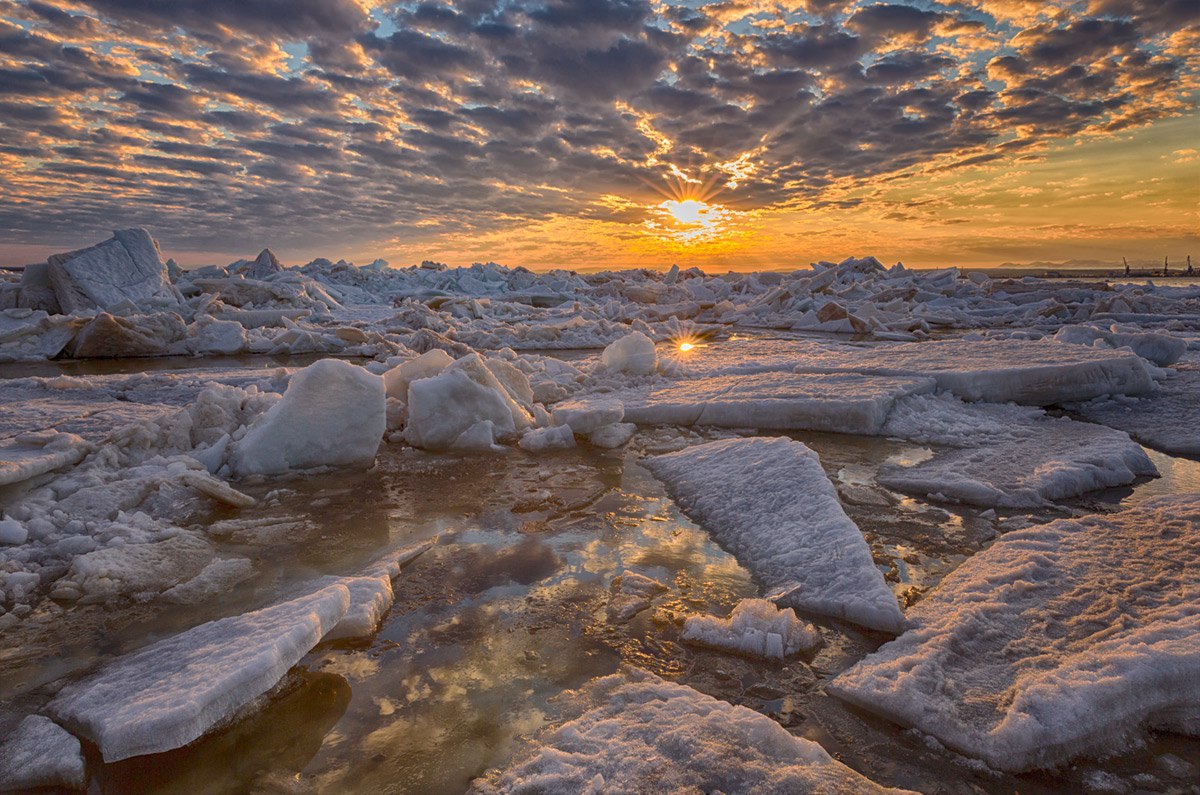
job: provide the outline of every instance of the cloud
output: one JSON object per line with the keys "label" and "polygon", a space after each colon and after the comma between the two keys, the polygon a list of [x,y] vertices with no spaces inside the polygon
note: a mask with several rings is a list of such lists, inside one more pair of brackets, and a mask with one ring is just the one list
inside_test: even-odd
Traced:
{"label": "cloud", "polygon": [[0,25],[0,243],[77,242],[77,235],[135,223],[151,225],[169,246],[254,248],[262,237],[283,236],[297,246],[508,229],[565,218],[596,219],[640,229],[648,217],[629,209],[658,207],[674,189],[718,191],[721,203],[739,213],[806,207],[859,207],[879,185],[916,173],[940,173],[1032,157],[1051,143],[1082,134],[1102,136],[1194,111],[1181,85],[1196,83],[1195,48],[1180,47],[1177,30],[1197,21],[1194,1],[1091,0],[1054,7],[1015,0],[923,2],[722,0],[703,4],[640,0],[448,0],[437,2],[358,0],[1,0]]}

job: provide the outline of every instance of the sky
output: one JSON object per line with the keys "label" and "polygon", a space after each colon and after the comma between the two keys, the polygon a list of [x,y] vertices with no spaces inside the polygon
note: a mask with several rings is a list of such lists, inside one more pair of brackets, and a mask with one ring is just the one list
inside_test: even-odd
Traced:
{"label": "sky", "polygon": [[323,257],[406,266],[427,259],[459,265],[490,261],[533,269],[698,266],[707,270],[786,269],[869,254],[915,267],[972,266],[1070,261],[1084,264],[1200,257],[1200,3],[1195,0],[1083,0],[1045,4],[1017,0],[804,0],[778,3],[761,0],[456,0],[402,3],[350,0],[0,0],[0,264],[18,264],[98,242],[113,229],[144,225],[182,265],[229,262],[269,246],[288,265]]}

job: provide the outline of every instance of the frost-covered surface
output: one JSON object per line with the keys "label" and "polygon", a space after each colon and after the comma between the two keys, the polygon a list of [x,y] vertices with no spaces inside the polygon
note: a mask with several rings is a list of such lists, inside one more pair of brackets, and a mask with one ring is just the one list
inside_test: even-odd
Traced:
{"label": "frost-covered surface", "polygon": [[817,743],[792,735],[765,715],[709,697],[687,686],[670,683],[644,672],[632,670],[595,681],[581,697],[594,706],[577,718],[541,737],[527,757],[476,786],[477,793],[526,793],[679,792],[868,794],[901,791],[880,787],[830,757]]}
{"label": "frost-covered surface", "polygon": [[79,740],[49,719],[39,715],[32,715],[25,718],[0,744],[0,791],[28,790],[53,787],[71,790],[83,790],[85,783],[85,763]]}
{"label": "frost-covered surface", "polygon": [[886,435],[953,449],[940,449],[928,460],[908,465],[892,464],[881,467],[877,482],[894,489],[938,499],[990,507],[1033,507],[1098,489],[1131,483],[1139,476],[1154,476],[1158,472],[1142,448],[1121,431],[1068,419],[1048,417],[1039,409],[1011,405],[965,404],[948,394],[912,396],[897,402],[881,432]]}
{"label": "frost-covered surface", "polygon": [[[432,263],[396,269],[379,260],[362,267],[321,259],[290,268],[265,249],[254,259],[184,271],[163,264],[157,244],[146,230],[118,231],[111,240],[28,267],[19,285],[0,293],[0,361],[45,359],[64,354],[82,356],[312,352],[390,356],[402,345],[421,352],[432,347],[463,345],[475,350],[609,348],[605,364],[612,373],[649,374],[659,363],[649,342],[738,326],[851,335],[883,341],[921,341],[941,329],[979,329],[1003,335],[1011,328],[1033,340],[1073,326],[1092,329],[1059,339],[1118,348],[1127,345],[1160,365],[1178,357],[1178,331],[1196,330],[1200,290],[1150,285],[1059,284],[1036,280],[966,278],[955,268],[927,273],[884,267],[872,257],[819,264],[790,273],[706,274],[695,267],[669,276],[646,269],[585,274],[566,271],[536,272],[489,263],[454,269]],[[1091,371],[1090,390],[1079,383],[1070,400],[1139,387],[1129,373]],[[1026,384],[986,399],[1051,400],[1053,390],[1030,393]]]}
{"label": "frost-covered surface", "polygon": [[343,619],[352,601],[347,586],[336,583],[306,596],[254,612],[211,622],[163,640],[114,661],[90,677],[66,686],[47,707],[50,715],[98,746],[106,762],[168,750],[187,744],[271,688],[307,652]]}
{"label": "frost-covered surface", "polygon": [[686,513],[735,555],[769,589],[784,592],[776,601],[813,613],[844,619],[870,628],[896,633],[903,629],[904,616],[872,558],[871,552],[859,529],[843,511],[836,490],[823,471],[818,456],[802,443],[783,438],[728,439],[699,445],[647,460],[646,464],[664,483]]}
{"label": "frost-covered surface", "polygon": [[779,659],[814,648],[820,641],[820,635],[813,626],[800,620],[790,607],[780,608],[768,599],[748,599],[740,602],[726,620],[710,616],[691,616],[686,621],[681,636],[684,641],[760,658]]}
{"label": "frost-covered surface", "polygon": [[1120,513],[1061,520],[1008,534],[958,568],[907,615],[912,628],[831,682],[828,691],[857,705],[933,735],[946,745],[1003,770],[1017,771],[1057,764],[1082,753],[1121,750],[1147,725],[1195,733],[1200,720],[1200,495],[1182,495],[1155,499]]}

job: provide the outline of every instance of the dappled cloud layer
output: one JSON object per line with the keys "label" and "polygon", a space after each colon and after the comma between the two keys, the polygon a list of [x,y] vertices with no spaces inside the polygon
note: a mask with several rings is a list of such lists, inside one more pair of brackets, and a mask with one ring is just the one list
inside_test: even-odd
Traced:
{"label": "dappled cloud layer", "polygon": [[[1104,246],[1136,239],[1194,240],[1195,156],[1177,119],[1194,121],[1198,5],[1190,0],[1089,0],[1052,4],[1007,0],[894,3],[848,0],[680,2],[633,0],[476,0],[388,3],[365,0],[91,0],[0,0],[0,245],[6,262],[92,238],[115,226],[150,226],[185,261],[211,261],[268,243],[289,254],[498,259],[512,264],[573,266],[705,257],[719,262],[843,255],[878,238],[921,257],[1036,259],[1047,240],[1086,238]],[[1125,166],[1096,175],[1089,164],[1106,163],[1106,140],[1122,140]]]}

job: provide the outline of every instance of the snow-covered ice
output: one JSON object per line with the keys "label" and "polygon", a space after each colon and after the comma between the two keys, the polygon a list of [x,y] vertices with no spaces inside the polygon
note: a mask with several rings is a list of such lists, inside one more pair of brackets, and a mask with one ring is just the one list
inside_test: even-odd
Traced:
{"label": "snow-covered ice", "polygon": [[49,276],[60,305],[68,312],[95,309],[108,310],[125,301],[141,306],[152,305],[166,306],[178,304],[181,296],[170,283],[158,244],[145,229],[117,230],[111,239],[86,249],[54,255],[49,258]]}
{"label": "snow-covered ice", "polygon": [[937,737],[944,744],[1002,770],[1019,771],[1060,764],[1080,754],[1122,750],[1146,726],[1196,733],[1200,722],[1200,495],[1179,495],[1153,499],[1119,513],[1060,520],[1004,535],[991,547],[966,561],[908,614],[911,629],[836,678],[826,689],[840,698]]}
{"label": "snow-covered ice", "polygon": [[803,444],[786,438],[752,438],[710,442],[646,460],[647,467],[662,480],[683,510],[736,556],[768,589],[785,592],[775,601],[808,612],[842,619],[874,629],[898,634],[904,627],[904,615],[872,558],[871,551],[857,526],[843,511],[835,488],[823,471],[818,456]]}
{"label": "snow-covered ice", "polygon": [[643,333],[636,331],[615,341],[603,350],[601,362],[608,369],[633,375],[648,375],[657,368],[657,352],[653,340]]}
{"label": "snow-covered ice", "polygon": [[665,681],[646,672],[631,669],[593,682],[581,697],[594,705],[579,717],[540,737],[530,752],[506,770],[475,786],[478,793],[724,792],[729,793],[884,793],[901,792],[879,786],[832,758],[817,743],[793,735],[765,715],[709,697],[689,687]]}
{"label": "snow-covered ice", "polygon": [[1120,397],[1098,399],[1073,407],[1087,420],[1124,431],[1145,445],[1177,455],[1200,457],[1200,369],[1179,369],[1168,374],[1161,382],[1157,392],[1147,397]]}
{"label": "snow-covered ice", "polygon": [[728,618],[722,619],[710,616],[691,616],[686,621],[680,638],[685,641],[755,657],[781,659],[813,648],[820,643],[820,635],[812,625],[800,620],[790,607],[779,608],[774,602],[764,599],[746,599],[737,604]]}
{"label": "snow-covered ice", "polygon": [[909,465],[888,464],[880,468],[876,481],[887,487],[934,498],[989,507],[1033,507],[1103,488],[1129,484],[1138,477],[1158,474],[1144,450],[1123,432],[1097,425],[1046,416],[1040,409],[998,404],[965,404],[951,395],[917,395],[898,401],[881,432],[885,435],[951,448],[937,450],[930,459]]}
{"label": "snow-covered ice", "polygon": [[98,746],[106,763],[183,746],[234,715],[249,702],[271,689],[298,660],[324,637],[346,614],[352,600],[346,585],[334,584],[302,597],[253,612],[214,621],[157,642],[110,663],[91,676],[68,685],[48,704],[49,715]]}
{"label": "snow-covered ice", "polygon": [[0,745],[0,792],[35,790],[41,788],[60,788],[74,791],[83,790],[86,783],[85,762],[79,740],[44,716],[32,715],[23,719]]}

